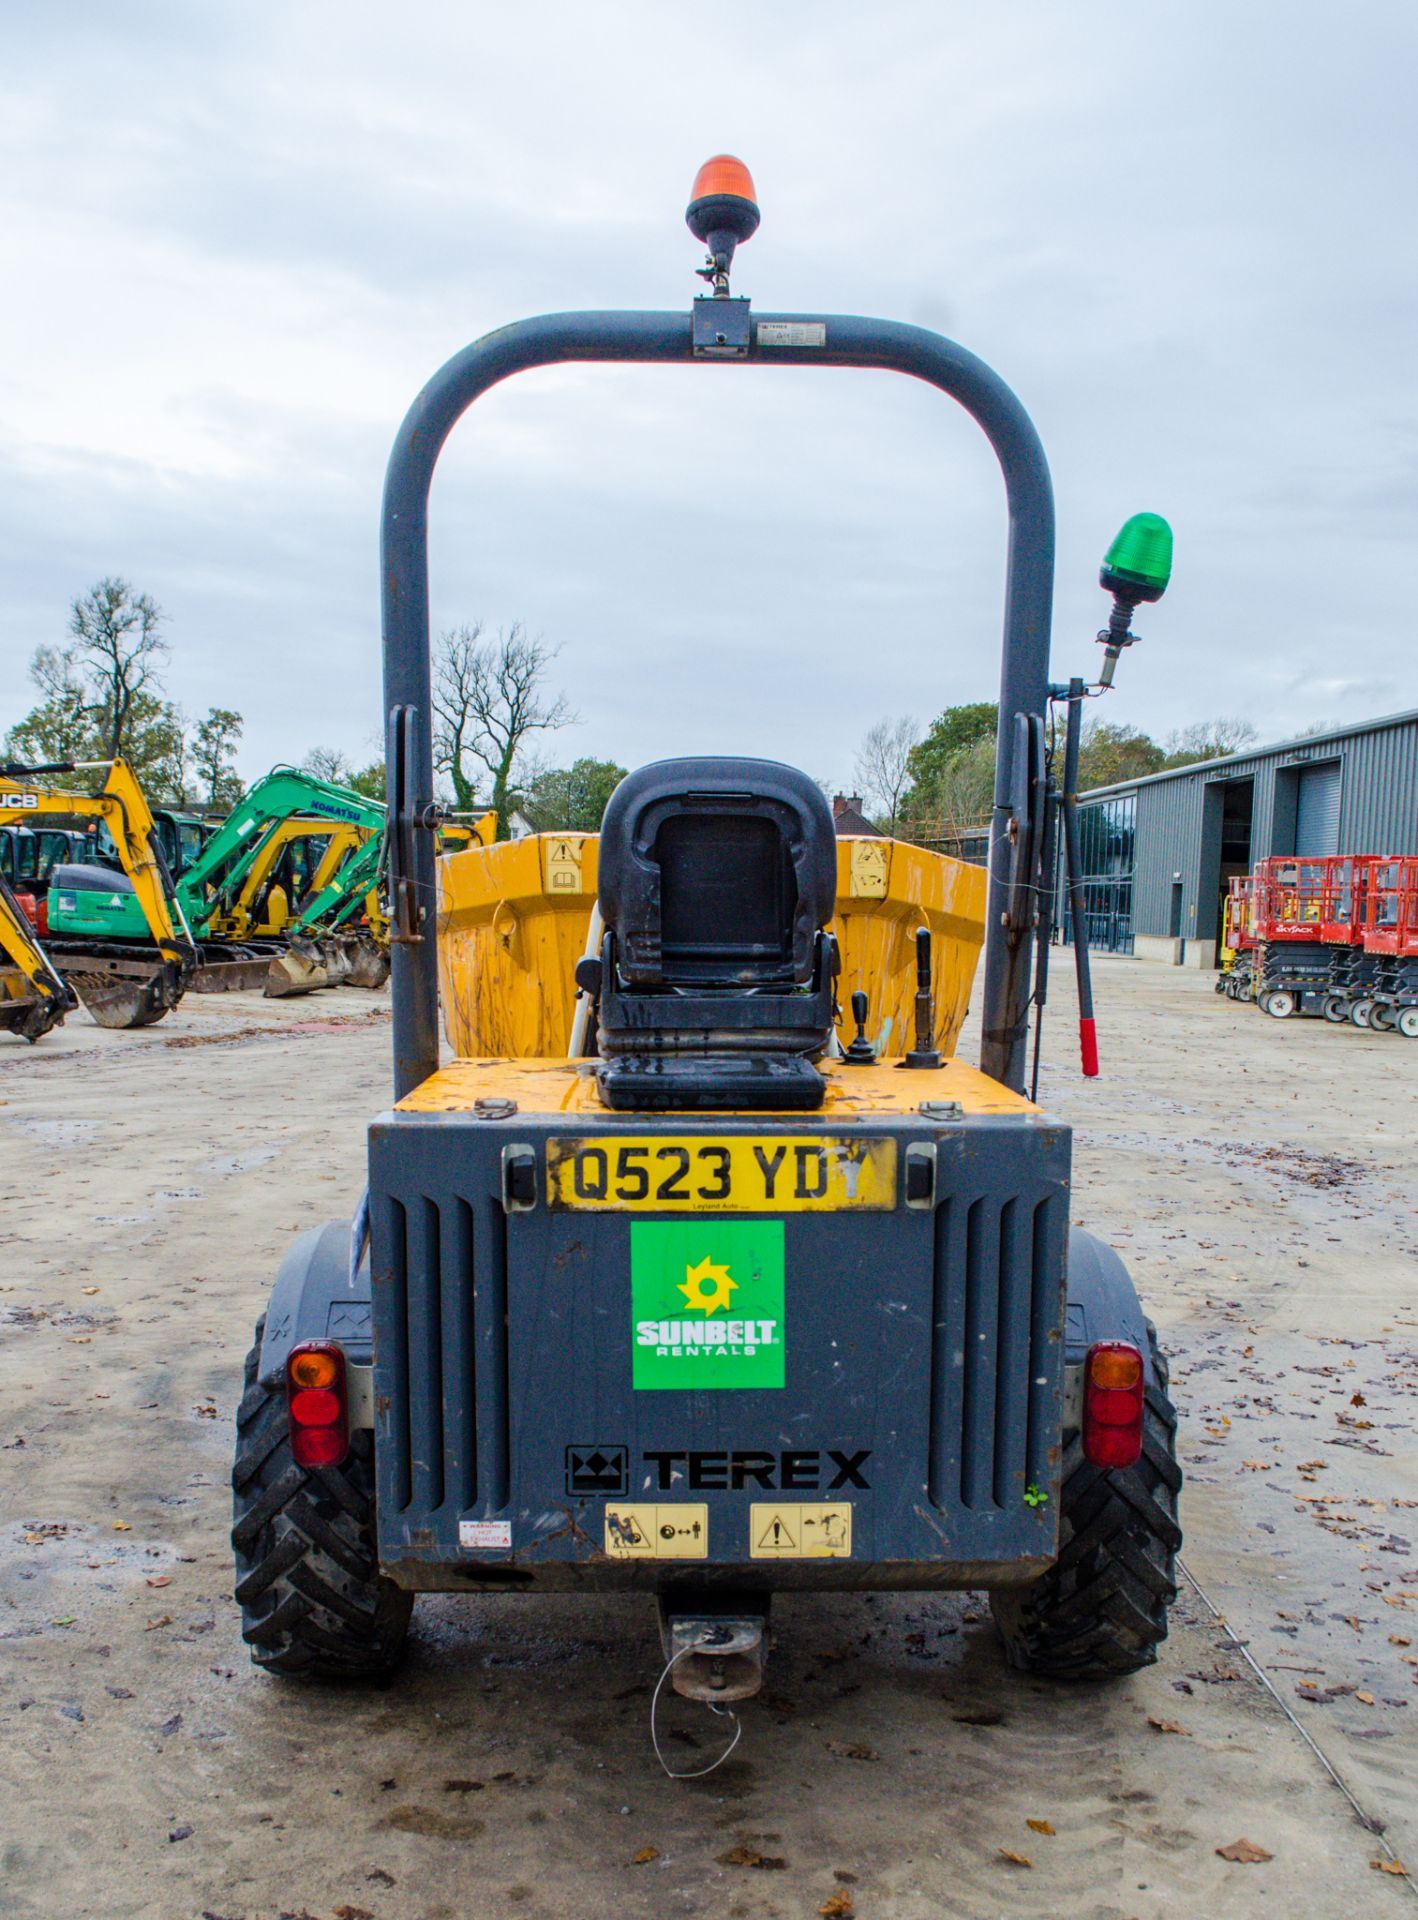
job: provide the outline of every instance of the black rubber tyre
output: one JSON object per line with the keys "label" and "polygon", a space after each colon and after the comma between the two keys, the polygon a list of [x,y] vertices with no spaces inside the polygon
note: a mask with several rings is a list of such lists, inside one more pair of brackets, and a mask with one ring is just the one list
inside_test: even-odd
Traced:
{"label": "black rubber tyre", "polygon": [[1348,1022],[1349,1002],[1344,994],[1332,993],[1325,996],[1322,1007],[1323,1016],[1326,1021],[1335,1024],[1343,1024]]}
{"label": "black rubber tyre", "polygon": [[285,1392],[264,1388],[257,1377],[264,1318],[246,1361],[233,1473],[235,1596],[242,1611],[242,1631],[254,1664],[272,1673],[355,1680],[384,1678],[397,1666],[403,1649],[414,1598],[380,1575],[377,1562],[371,1435],[356,1432],[350,1457],[337,1469],[304,1469],[290,1456]]}
{"label": "black rubber tyre", "polygon": [[1382,1032],[1392,1032],[1396,1026],[1397,1014],[1396,1009],[1387,1002],[1376,1000],[1373,1004],[1370,1016],[1370,1026],[1372,1030]]}
{"label": "black rubber tyre", "polygon": [[1402,1008],[1398,1014],[1396,1023],[1398,1032],[1406,1038],[1418,1038],[1418,1006],[1409,1005]]}
{"label": "black rubber tyre", "polygon": [[1011,1667],[1064,1680],[1103,1680],[1131,1674],[1153,1663],[1168,1630],[1168,1609],[1176,1598],[1175,1560],[1183,1539],[1176,1516],[1182,1473],[1176,1457],[1176,1416],[1168,1394],[1168,1369],[1149,1324],[1154,1380],[1146,1399],[1142,1457],[1132,1469],[1108,1471],[1092,1465],[1083,1457],[1081,1436],[1073,1436],[1065,1449],[1060,1556],[1047,1574],[1026,1589],[991,1594],[991,1606]]}

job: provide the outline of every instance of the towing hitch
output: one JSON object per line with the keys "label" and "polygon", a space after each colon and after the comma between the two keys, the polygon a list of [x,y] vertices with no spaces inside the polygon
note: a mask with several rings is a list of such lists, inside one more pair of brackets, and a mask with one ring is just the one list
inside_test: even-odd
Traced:
{"label": "towing hitch", "polygon": [[769,1643],[766,1615],[672,1613],[661,1609],[661,1634],[673,1690],[683,1697],[717,1706],[752,1698],[760,1692]]}

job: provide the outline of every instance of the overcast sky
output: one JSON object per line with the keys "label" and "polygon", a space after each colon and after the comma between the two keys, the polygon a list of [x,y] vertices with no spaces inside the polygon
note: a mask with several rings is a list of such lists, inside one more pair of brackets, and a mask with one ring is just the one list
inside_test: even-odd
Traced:
{"label": "overcast sky", "polygon": [[[382,469],[400,416],[431,371],[468,340],[510,319],[553,308],[688,305],[701,255],[681,220],[697,163],[726,148],[754,169],[764,225],[738,258],[734,287],[764,309],[860,311],[938,327],[992,362],[1031,409],[1049,452],[1060,509],[1054,671],[1095,670],[1099,557],[1122,518],[1140,507],[1166,513],[1177,531],[1176,583],[1122,667],[1109,716],[1158,732],[1221,713],[1246,716],[1266,738],[1418,705],[1413,598],[1418,467],[1414,390],[1418,11],[1409,0],[1347,6],[1239,0],[777,5],[711,10],[613,0],[607,5],[260,0],[53,0],[0,9],[0,562],[0,730],[33,704],[24,669],[36,644],[62,639],[69,600],[105,573],[126,576],[167,610],[170,692],[193,717],[220,703],[245,715],[244,773],[325,745],[372,758],[381,733],[376,546]],[[1004,531],[1002,490],[983,438],[950,402],[896,375],[705,368],[557,370],[522,376],[479,403],[452,441],[434,486],[434,624],[523,622],[561,650],[554,674],[583,719],[542,751],[640,761],[684,750],[769,753],[846,784],[866,725],[996,692]]]}

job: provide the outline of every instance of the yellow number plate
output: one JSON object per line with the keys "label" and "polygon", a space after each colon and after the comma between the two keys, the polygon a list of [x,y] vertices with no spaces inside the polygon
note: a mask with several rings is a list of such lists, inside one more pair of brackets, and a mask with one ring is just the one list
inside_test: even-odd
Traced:
{"label": "yellow number plate", "polygon": [[734,1213],[892,1209],[896,1199],[896,1142],[890,1138],[805,1135],[668,1137],[656,1134],[552,1138],[547,1145],[548,1202],[556,1208],[667,1213]]}

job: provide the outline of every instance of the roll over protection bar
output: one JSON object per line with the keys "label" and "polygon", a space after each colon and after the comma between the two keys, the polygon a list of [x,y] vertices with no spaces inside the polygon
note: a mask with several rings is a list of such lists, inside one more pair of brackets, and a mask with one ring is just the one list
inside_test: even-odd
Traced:
{"label": "roll over protection bar", "polygon": [[[400,1099],[436,1071],[438,1056],[435,864],[428,567],[428,496],[438,455],[462,414],[486,391],[520,371],[567,362],[878,368],[915,377],[957,400],[984,431],[1003,469],[1008,513],[1007,567],[994,803],[991,825],[980,1061],[982,1071],[1018,1092],[1024,1088],[1034,926],[1040,885],[1044,794],[1038,767],[1047,697],[1055,528],[1052,488],[1045,454],[1032,421],[1010,388],[989,366],[952,340],[912,325],[845,314],[751,314],[747,300],[694,302],[694,312],[586,311],[534,317],[496,330],[456,354],[435,374],[413,403],[396,437],[386,475],[381,541],[385,705],[390,734],[390,875],[396,930],[391,958],[395,1097]],[[730,314],[741,348],[731,353],[718,346]]]}

